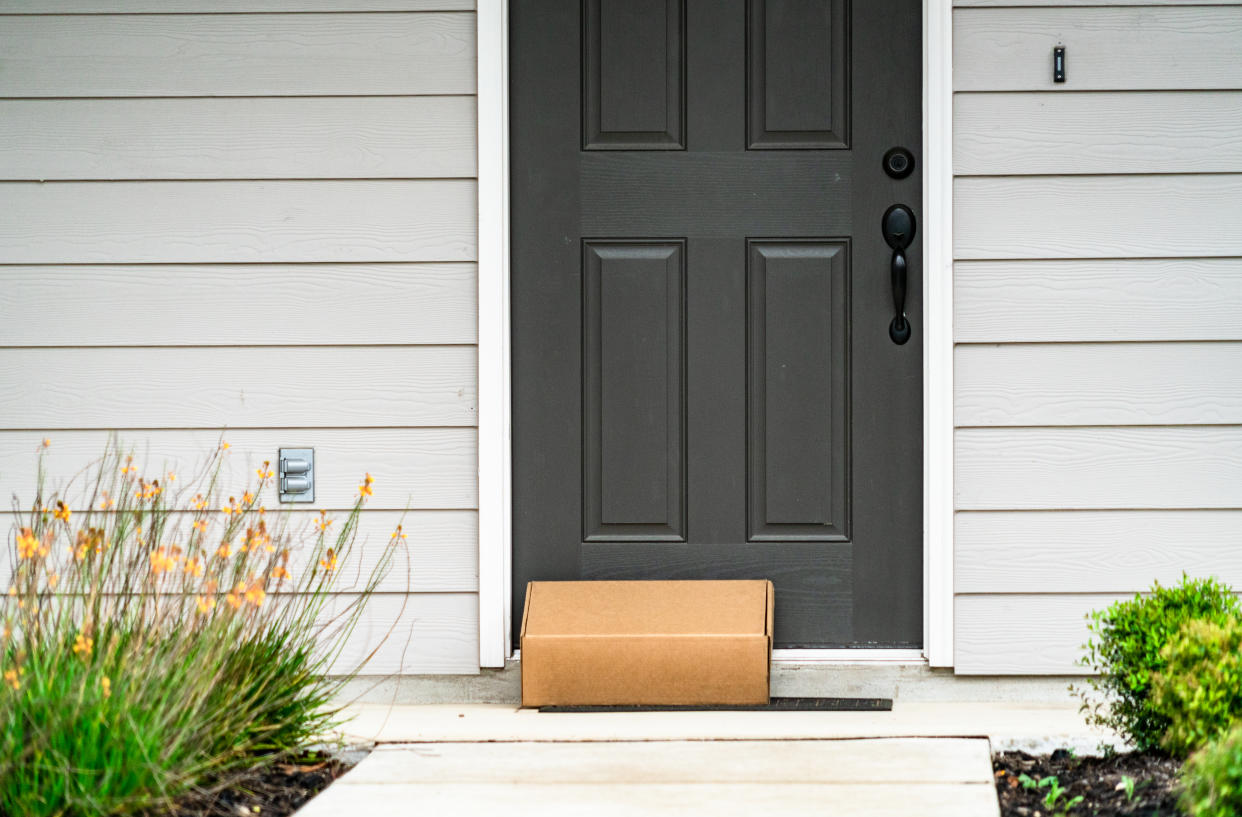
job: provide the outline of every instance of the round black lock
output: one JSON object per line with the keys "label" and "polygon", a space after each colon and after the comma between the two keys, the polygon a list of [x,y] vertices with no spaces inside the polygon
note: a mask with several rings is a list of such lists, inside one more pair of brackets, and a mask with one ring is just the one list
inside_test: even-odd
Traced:
{"label": "round black lock", "polygon": [[912,173],[915,167],[915,160],[913,155],[908,149],[901,147],[894,147],[887,151],[883,158],[883,167],[886,174],[895,179],[904,179]]}

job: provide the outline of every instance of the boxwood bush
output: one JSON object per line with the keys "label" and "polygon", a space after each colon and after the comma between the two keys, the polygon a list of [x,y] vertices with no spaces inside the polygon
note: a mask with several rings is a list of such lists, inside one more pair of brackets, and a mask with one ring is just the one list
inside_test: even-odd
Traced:
{"label": "boxwood bush", "polygon": [[1138,750],[1158,749],[1171,724],[1170,719],[1156,708],[1152,700],[1152,684],[1155,677],[1166,669],[1166,658],[1161,652],[1187,621],[1202,619],[1222,626],[1239,619],[1242,609],[1230,588],[1212,578],[1194,579],[1184,576],[1180,585],[1167,588],[1155,583],[1148,594],[1121,601],[1090,614],[1088,627],[1091,635],[1080,663],[1094,673],[1086,688],[1078,689],[1089,723],[1112,729],[1131,741]]}
{"label": "boxwood bush", "polygon": [[1242,621],[1229,621],[1222,625],[1206,620],[1192,620],[1184,624],[1172,641],[1163,648],[1160,655],[1167,667],[1154,677],[1152,685],[1152,707],[1171,722],[1162,740],[1163,747],[1173,755],[1184,756],[1227,731],[1242,714]]}
{"label": "boxwood bush", "polygon": [[1236,817],[1242,813],[1242,724],[1215,740],[1191,756],[1182,770],[1182,783],[1181,806],[1190,817]]}

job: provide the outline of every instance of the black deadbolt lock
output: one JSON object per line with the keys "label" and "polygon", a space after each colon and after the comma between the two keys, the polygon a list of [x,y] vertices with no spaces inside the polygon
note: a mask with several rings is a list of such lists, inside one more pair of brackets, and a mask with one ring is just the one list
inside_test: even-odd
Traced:
{"label": "black deadbolt lock", "polygon": [[913,155],[908,149],[901,147],[894,147],[886,152],[883,158],[883,167],[887,175],[895,179],[904,179],[912,173],[915,167],[915,160]]}

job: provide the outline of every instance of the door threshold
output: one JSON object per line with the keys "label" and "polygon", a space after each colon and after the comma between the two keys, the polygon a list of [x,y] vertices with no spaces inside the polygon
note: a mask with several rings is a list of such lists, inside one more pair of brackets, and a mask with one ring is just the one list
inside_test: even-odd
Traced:
{"label": "door threshold", "polygon": [[819,649],[812,648],[796,649],[778,649],[772,650],[772,663],[810,663],[825,662],[849,664],[859,663],[926,664],[927,662],[922,650],[917,648],[897,649],[879,648],[875,649],[859,648]]}
{"label": "door threshold", "polygon": [[[773,649],[771,659],[773,663],[839,663],[843,664],[874,663],[926,665],[927,661],[921,649],[868,649],[864,648],[830,649],[804,648],[806,649]],[[520,650],[514,650],[510,661],[520,661]]]}

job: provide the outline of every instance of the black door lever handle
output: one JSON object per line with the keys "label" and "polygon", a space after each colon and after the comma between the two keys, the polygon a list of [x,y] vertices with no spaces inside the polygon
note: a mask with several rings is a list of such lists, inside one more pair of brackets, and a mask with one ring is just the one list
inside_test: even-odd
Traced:
{"label": "black door lever handle", "polygon": [[890,338],[897,345],[905,344],[909,340],[912,331],[910,322],[906,316],[904,310],[908,284],[908,273],[905,252],[912,242],[917,229],[915,217],[911,209],[903,204],[893,204],[884,214],[882,221],[882,230],[885,241],[893,250],[890,267],[895,315],[890,324],[889,329]]}

